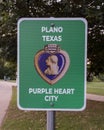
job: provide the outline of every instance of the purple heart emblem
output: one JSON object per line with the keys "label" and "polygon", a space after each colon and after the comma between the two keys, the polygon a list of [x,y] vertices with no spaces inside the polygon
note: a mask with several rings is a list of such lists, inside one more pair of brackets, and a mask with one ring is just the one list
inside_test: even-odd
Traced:
{"label": "purple heart emblem", "polygon": [[44,49],[39,51],[35,56],[35,66],[37,71],[43,79],[47,82],[52,85],[53,84],[57,82],[57,81],[63,77],[67,70],[69,66],[70,62],[69,57],[67,53],[65,51],[61,50],[59,46],[55,44],[49,44],[45,46]]}

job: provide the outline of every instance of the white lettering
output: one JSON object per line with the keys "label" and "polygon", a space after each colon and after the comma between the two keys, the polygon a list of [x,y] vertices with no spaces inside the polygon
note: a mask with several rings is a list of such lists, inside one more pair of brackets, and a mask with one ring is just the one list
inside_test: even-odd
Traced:
{"label": "white lettering", "polygon": [[67,89],[67,93],[70,94],[74,94],[75,89]]}
{"label": "white lettering", "polygon": [[63,31],[63,27],[48,27],[50,28],[42,26],[41,29],[42,34],[43,32],[50,33],[50,32],[55,33],[55,32],[58,33],[62,33]]}
{"label": "white lettering", "polygon": [[58,96],[45,96],[44,99],[46,101],[57,101],[58,100]]}
{"label": "white lettering", "polygon": [[29,94],[33,92],[33,88],[29,88]]}
{"label": "white lettering", "polygon": [[29,88],[29,94],[33,93],[34,94],[52,94],[52,88],[46,89],[48,88]]}
{"label": "white lettering", "polygon": [[[51,95],[53,94],[54,95],[60,95],[58,94],[63,95],[61,94],[65,95],[70,94],[71,95],[72,93],[72,96],[75,92],[75,89],[73,88],[29,88],[28,91],[29,94],[44,94],[48,95],[46,94]],[[53,97],[54,98],[56,97],[53,96]],[[52,98],[52,96],[50,97]],[[47,97],[46,98],[47,100]]]}
{"label": "white lettering", "polygon": [[55,87],[54,92],[54,94],[74,94],[75,89],[72,88],[71,90],[70,88],[64,89],[60,88],[56,89]]}
{"label": "white lettering", "polygon": [[42,27],[41,29],[41,33],[42,32],[46,31],[46,27]]}
{"label": "white lettering", "polygon": [[62,36],[50,36],[46,35],[48,36],[43,35],[42,37],[43,41],[62,41]]}

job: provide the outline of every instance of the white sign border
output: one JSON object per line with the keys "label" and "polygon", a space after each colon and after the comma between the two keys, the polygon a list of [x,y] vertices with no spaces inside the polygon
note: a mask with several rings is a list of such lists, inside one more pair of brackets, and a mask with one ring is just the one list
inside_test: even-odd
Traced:
{"label": "white sign border", "polygon": [[[86,68],[87,64],[87,26],[88,28],[87,20],[84,18],[79,17],[77,18],[64,18],[66,17],[62,18],[55,18],[51,17],[49,18],[21,18],[18,20],[17,27],[17,49],[18,47],[17,52],[17,104],[18,108],[22,110],[41,111],[83,111],[86,107],[86,80],[87,66]],[[19,63],[19,46],[20,48],[19,44],[20,38],[19,40],[20,36],[19,31],[20,24],[22,21],[26,21],[27,20],[34,20],[36,21],[45,20],[49,21],[47,20],[51,20],[55,21],[55,20],[59,21],[57,20],[61,21],[59,20],[68,21],[66,20],[73,21],[71,20],[77,21],[79,20],[85,23],[85,58],[84,67],[85,65],[84,70],[84,75],[85,73],[84,82],[84,104],[82,108],[77,109],[77,108],[72,109],[60,108],[62,109],[58,108],[57,109],[55,108],[24,108],[20,106],[19,101],[20,94],[19,93],[19,73],[20,75],[19,66],[20,66]]]}

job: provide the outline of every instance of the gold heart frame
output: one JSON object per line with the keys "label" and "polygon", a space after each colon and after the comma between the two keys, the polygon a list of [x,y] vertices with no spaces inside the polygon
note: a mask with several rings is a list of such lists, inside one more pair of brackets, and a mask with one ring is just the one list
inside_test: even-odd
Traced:
{"label": "gold heart frame", "polygon": [[[62,50],[61,50],[59,46],[55,44],[49,44],[45,46],[44,49],[41,50],[37,52],[36,56],[35,54],[34,63],[35,67],[37,71],[42,78],[43,79],[48,83],[51,85],[55,84],[57,81],[58,81],[64,76],[68,69],[70,64],[70,61],[69,56],[66,51]],[[51,80],[52,79],[49,79],[46,75],[44,71],[43,73],[41,69],[40,69],[38,61],[41,55],[46,54],[44,53],[48,53],[53,56],[58,53],[60,53],[64,56],[65,60],[65,64],[61,72],[59,73],[61,74],[57,74],[56,78]]]}

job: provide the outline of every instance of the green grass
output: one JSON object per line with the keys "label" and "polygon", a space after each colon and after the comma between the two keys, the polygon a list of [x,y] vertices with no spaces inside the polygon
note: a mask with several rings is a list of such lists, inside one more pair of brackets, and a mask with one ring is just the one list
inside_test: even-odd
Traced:
{"label": "green grass", "polygon": [[[15,80],[5,80],[8,82],[16,83],[15,82],[17,81]],[[5,81],[4,79],[0,79],[0,81]]]}
{"label": "green grass", "polygon": [[17,81],[15,80],[6,80],[9,82],[15,83]]}
{"label": "green grass", "polygon": [[104,82],[99,81],[95,81],[93,82],[88,82],[87,85],[87,93],[97,94],[100,95],[104,95]]}
{"label": "green grass", "polygon": [[[104,102],[90,101],[88,99],[87,104],[87,106],[85,110],[81,112],[56,112],[56,126],[55,124],[56,130],[104,130]],[[4,120],[1,130],[46,130],[46,112],[28,111],[22,111],[17,108],[16,97],[16,87],[13,87],[13,93],[11,102]]]}

